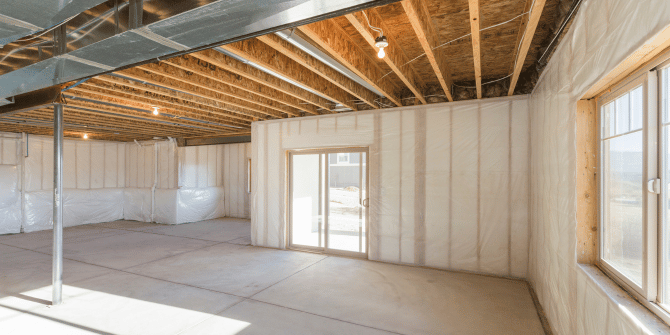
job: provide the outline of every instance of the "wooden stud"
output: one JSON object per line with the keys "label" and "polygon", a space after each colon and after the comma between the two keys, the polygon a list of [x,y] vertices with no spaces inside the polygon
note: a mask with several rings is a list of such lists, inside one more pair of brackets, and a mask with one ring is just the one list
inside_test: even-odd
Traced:
{"label": "wooden stud", "polygon": [[[409,60],[400,46],[388,32],[386,36],[389,43],[388,47],[385,49],[386,55],[383,60],[410,90],[423,104],[428,104],[423,95],[424,85],[420,79],[409,64]],[[376,49],[375,44],[377,33],[369,27],[367,21],[362,12],[358,12],[345,15],[350,24],[360,33],[370,46]],[[372,26],[379,27],[384,30],[384,25],[379,15],[372,10],[366,12]],[[387,32],[390,30],[386,29]]]}
{"label": "wooden stud", "polygon": [[435,28],[424,0],[403,0],[402,5],[423,49],[429,61],[448,100],[453,103],[453,98],[451,90],[452,81],[451,76],[451,69],[448,67],[447,60],[442,50],[434,50],[439,44],[440,38]]}
{"label": "wooden stud", "polygon": [[481,62],[480,35],[480,21],[479,4],[479,0],[469,0],[469,9],[471,29],[471,36],[472,40],[473,54],[475,70],[475,79],[476,83],[477,99],[482,99],[482,85]]}
{"label": "wooden stud", "polygon": [[402,106],[401,100],[395,93],[395,85],[389,80],[385,80],[384,75],[367,56],[362,53],[358,47],[347,34],[342,31],[339,27],[330,20],[324,20],[299,27],[297,28],[331,56],[382,93],[397,106]]}
{"label": "wooden stud", "polygon": [[514,95],[514,91],[522,69],[537,27],[546,2],[546,0],[536,0],[530,14],[522,42],[518,54],[516,58],[514,71],[512,77],[508,94],[510,96]]}

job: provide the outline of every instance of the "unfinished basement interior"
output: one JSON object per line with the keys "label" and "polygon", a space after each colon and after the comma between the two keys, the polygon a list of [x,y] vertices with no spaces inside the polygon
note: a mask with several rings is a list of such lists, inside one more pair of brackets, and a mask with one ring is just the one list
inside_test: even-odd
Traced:
{"label": "unfinished basement interior", "polygon": [[567,334],[670,335],[670,0],[20,0],[0,3],[0,334]]}

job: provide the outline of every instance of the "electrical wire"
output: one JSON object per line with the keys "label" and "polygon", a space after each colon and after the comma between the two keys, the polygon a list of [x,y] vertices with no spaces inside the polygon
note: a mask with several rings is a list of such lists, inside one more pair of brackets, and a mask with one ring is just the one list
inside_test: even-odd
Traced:
{"label": "electrical wire", "polygon": [[381,36],[383,36],[383,30],[381,28],[375,27],[371,25],[367,15],[364,10],[362,12],[365,17],[369,27],[373,30],[377,31],[380,35]]}
{"label": "electrical wire", "polygon": [[561,27],[558,29],[557,33],[552,40],[548,45],[545,51],[542,55],[538,60],[539,63],[544,57],[548,51],[549,51],[551,46],[556,39],[561,33],[566,24],[567,24],[572,16],[576,10],[580,5],[582,1],[583,0],[579,0],[579,1],[574,7],[563,23]]}

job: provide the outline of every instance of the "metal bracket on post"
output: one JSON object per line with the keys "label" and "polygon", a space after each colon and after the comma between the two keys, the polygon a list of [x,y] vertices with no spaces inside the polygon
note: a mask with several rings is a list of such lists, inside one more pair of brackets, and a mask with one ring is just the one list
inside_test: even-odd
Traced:
{"label": "metal bracket on post", "polygon": [[143,0],[129,0],[129,29],[134,29],[142,27],[143,5]]}

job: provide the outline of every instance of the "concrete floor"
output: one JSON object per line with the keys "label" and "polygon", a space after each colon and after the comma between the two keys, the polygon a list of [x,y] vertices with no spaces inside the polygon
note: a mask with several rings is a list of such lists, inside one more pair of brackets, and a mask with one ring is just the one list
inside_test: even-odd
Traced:
{"label": "concrete floor", "polygon": [[51,231],[0,236],[0,334],[323,334],[544,334],[525,282],[518,281],[291,251],[284,251],[250,246],[249,220],[227,218],[174,226],[122,221],[66,228],[64,235],[64,305],[51,306]]}

